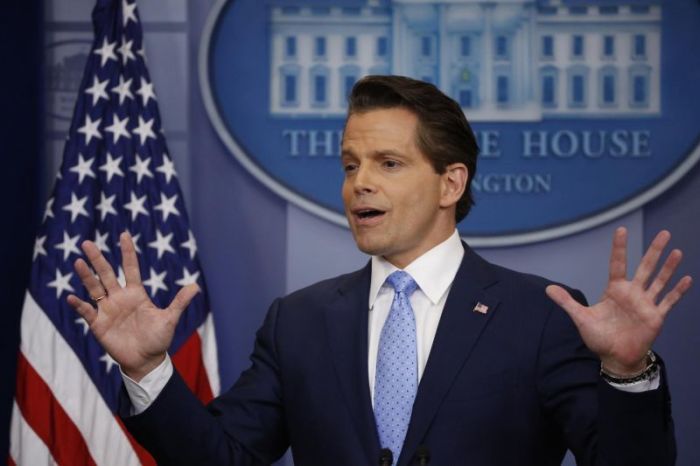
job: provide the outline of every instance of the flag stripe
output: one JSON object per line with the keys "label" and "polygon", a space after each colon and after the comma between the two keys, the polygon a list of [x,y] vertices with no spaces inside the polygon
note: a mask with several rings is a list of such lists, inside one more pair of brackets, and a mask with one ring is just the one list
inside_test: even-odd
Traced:
{"label": "flag stripe", "polygon": [[18,360],[18,366],[16,392],[16,402],[25,420],[38,436],[48,447],[52,455],[59,464],[72,465],[95,465],[95,464],[79,431],[53,396],[50,389],[27,361],[25,357],[20,353]]}
{"label": "flag stripe", "polygon": [[201,341],[198,332],[193,332],[192,334],[172,357],[173,363],[189,388],[204,403],[208,403],[213,397],[212,392],[202,358],[201,345]]}
{"label": "flag stripe", "polygon": [[23,417],[15,401],[13,405],[11,431],[10,458],[7,465],[29,465],[33,466],[52,465],[56,464],[48,449],[44,443],[31,428]]}
{"label": "flag stripe", "polygon": [[[98,464],[120,466],[138,463],[138,459],[124,432],[114,420],[114,416],[106,404],[76,356],[45,314],[37,305],[30,293],[26,293],[23,310],[21,329],[21,351],[40,377],[50,385],[54,396],[82,434],[92,456]],[[46,351],[47,345],[52,351]]]}
{"label": "flag stripe", "polygon": [[202,342],[202,351],[203,361],[209,381],[212,393],[216,396],[220,393],[220,383],[218,363],[218,355],[216,338],[213,319],[213,315],[210,311],[205,321],[198,329],[199,336]]}

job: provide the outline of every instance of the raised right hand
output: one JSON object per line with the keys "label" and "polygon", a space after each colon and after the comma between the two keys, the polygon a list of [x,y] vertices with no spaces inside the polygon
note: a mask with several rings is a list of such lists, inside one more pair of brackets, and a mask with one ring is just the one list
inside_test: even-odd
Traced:
{"label": "raised right hand", "polygon": [[87,322],[97,340],[109,354],[120,366],[123,372],[137,382],[161,363],[172,340],[177,323],[182,313],[199,290],[195,283],[181,288],[166,310],[154,306],[142,284],[138,262],[133,242],[129,233],[125,232],[120,235],[122,265],[126,281],[124,288],[119,284],[113,269],[93,241],[82,242],[82,248],[97,276],[83,259],[76,260],[74,268],[98,308],[72,294],[66,300]]}

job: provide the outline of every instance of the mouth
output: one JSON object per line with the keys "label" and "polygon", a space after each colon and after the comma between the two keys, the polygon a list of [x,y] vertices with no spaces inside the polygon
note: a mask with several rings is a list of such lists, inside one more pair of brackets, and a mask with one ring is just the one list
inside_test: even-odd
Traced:
{"label": "mouth", "polygon": [[382,210],[367,207],[369,208],[360,208],[352,210],[352,214],[355,219],[357,225],[373,225],[381,221],[381,220],[387,212]]}

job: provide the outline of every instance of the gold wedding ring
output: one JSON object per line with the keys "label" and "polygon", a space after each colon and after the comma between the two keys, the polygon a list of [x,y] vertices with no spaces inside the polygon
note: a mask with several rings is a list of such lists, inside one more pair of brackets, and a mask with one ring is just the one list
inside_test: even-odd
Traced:
{"label": "gold wedding ring", "polygon": [[107,297],[107,293],[104,294],[96,298],[91,296],[92,301],[96,303],[103,299]]}

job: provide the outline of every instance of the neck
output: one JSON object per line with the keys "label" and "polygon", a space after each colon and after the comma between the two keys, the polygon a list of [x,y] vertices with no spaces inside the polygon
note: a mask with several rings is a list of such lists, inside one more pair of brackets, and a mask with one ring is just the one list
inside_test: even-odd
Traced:
{"label": "neck", "polygon": [[456,227],[455,225],[450,230],[436,237],[436,239],[427,243],[422,247],[416,250],[413,250],[404,254],[400,254],[389,256],[382,256],[385,260],[400,269],[404,269],[417,259],[435,247],[447,240],[453,233]]}

